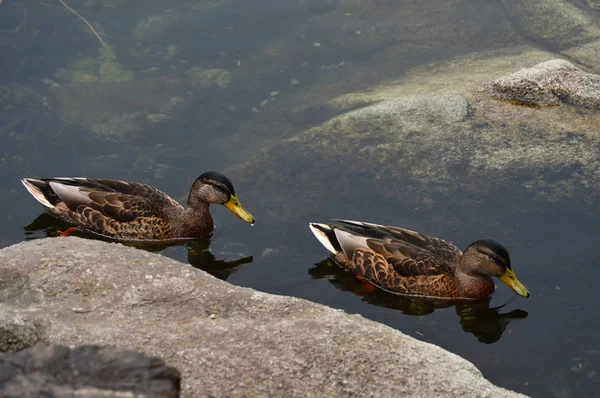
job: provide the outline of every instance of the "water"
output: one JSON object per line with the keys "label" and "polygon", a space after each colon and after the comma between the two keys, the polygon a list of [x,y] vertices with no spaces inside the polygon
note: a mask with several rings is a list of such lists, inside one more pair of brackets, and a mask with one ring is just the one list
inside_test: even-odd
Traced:
{"label": "water", "polygon": [[[458,196],[433,192],[434,207],[405,210],[396,198],[374,198],[377,206],[366,206],[358,196],[338,196],[327,188],[327,176],[314,175],[321,199],[317,204],[299,194],[276,193],[277,187],[255,187],[250,177],[228,173],[245,208],[258,219],[253,229],[222,208],[213,206],[212,212],[218,227],[210,240],[162,249],[162,254],[188,262],[234,284],[272,293],[301,297],[382,322],[420,340],[437,344],[474,362],[487,378],[498,385],[534,396],[581,397],[597,395],[600,365],[597,272],[600,212],[586,197],[539,201],[518,182],[497,187],[494,194],[479,202]],[[381,10],[363,9],[362,2],[293,1],[285,2],[264,0],[256,2],[223,1],[217,2],[112,2],[113,7],[85,7],[73,0],[69,3],[104,31],[106,40],[117,49],[117,61],[138,78],[155,79],[165,75],[179,80],[191,66],[228,70],[233,81],[225,88],[174,91],[156,102],[179,95],[190,103],[161,124],[149,122],[138,108],[126,124],[114,124],[119,132],[134,124],[127,135],[99,134],[92,132],[99,109],[91,110],[85,123],[64,122],[82,115],[64,108],[77,109],[77,102],[62,102],[61,114],[34,99],[0,103],[0,242],[1,246],[54,234],[66,227],[48,216],[40,216],[41,208],[25,191],[18,178],[50,176],[85,176],[131,180],[152,184],[183,201],[195,177],[207,170],[232,170],[284,138],[293,136],[334,116],[338,111],[319,105],[319,98],[352,92],[396,76],[412,68],[470,52],[521,45],[531,40],[516,27],[500,4],[463,0],[441,6],[434,2],[381,2]],[[462,248],[478,238],[493,237],[508,247],[517,276],[533,294],[529,299],[518,298],[501,283],[490,302],[458,305],[397,297],[374,291],[328,263],[326,250],[314,239],[307,226],[309,221],[322,222],[337,217],[397,225],[449,239]],[[12,92],[22,92],[23,86],[47,94],[42,77],[65,83],[54,72],[86,56],[97,59],[99,43],[81,27],[82,22],[59,6],[6,0],[0,7],[0,84]],[[158,14],[166,27],[131,38],[140,21]],[[149,94],[134,84],[123,98],[147,101]],[[295,175],[305,172],[304,165],[280,165]],[[284,204],[285,218],[276,222],[271,212]],[[388,15],[392,9],[410,16],[398,21]],[[361,79],[352,78],[356,65],[363,74]],[[375,181],[362,188],[368,192],[376,186]],[[99,107],[111,108],[99,96]],[[358,35],[365,41],[345,41]],[[25,9],[29,18],[21,23]],[[574,169],[556,173],[577,173]],[[269,203],[271,194],[279,199]]]}

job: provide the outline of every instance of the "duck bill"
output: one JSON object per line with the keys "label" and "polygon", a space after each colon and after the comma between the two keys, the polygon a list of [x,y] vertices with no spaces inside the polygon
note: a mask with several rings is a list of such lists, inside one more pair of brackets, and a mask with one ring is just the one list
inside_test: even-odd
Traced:
{"label": "duck bill", "polygon": [[530,294],[525,286],[518,281],[514,273],[511,269],[507,268],[506,272],[499,278],[507,285],[516,293],[524,297],[529,297]]}
{"label": "duck bill", "polygon": [[244,209],[239,201],[235,195],[231,195],[230,200],[223,205],[245,222],[253,224],[255,221],[254,217]]}

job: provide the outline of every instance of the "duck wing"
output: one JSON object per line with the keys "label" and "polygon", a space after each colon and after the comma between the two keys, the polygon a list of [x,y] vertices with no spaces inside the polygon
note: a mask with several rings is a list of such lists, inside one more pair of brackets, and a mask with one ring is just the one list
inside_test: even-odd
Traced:
{"label": "duck wing", "polygon": [[151,186],[144,184],[127,182],[118,180],[109,180],[82,178],[59,178],[37,179],[26,178],[23,183],[29,191],[38,201],[51,209],[55,208],[62,203],[73,212],[81,212],[81,206],[96,210],[105,216],[120,222],[126,222],[131,221],[138,217],[162,217],[165,209],[173,206],[182,207],[178,203],[161,191]]}
{"label": "duck wing", "polygon": [[[457,265],[461,252],[457,247],[446,241],[406,229],[375,224],[345,220],[334,220],[337,222],[332,226],[338,242],[347,257],[355,262],[372,261],[381,261],[382,257],[394,270],[400,276],[406,277],[428,275],[440,275],[450,273]],[[357,249],[368,250],[378,255],[374,257],[366,256],[355,256]],[[372,264],[355,264],[363,268],[370,268]]]}

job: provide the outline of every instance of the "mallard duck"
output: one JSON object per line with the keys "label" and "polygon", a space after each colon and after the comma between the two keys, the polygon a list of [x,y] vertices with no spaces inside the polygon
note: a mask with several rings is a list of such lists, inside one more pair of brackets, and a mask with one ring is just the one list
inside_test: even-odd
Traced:
{"label": "mallard duck", "polygon": [[516,293],[529,298],[529,292],[517,279],[511,266],[509,254],[505,247],[491,239],[479,240],[470,244],[463,253],[455,246],[447,241],[402,228],[345,220],[334,220],[332,224],[312,223],[308,224],[316,237],[330,252],[335,263],[375,286],[391,293],[455,299],[483,299],[489,297],[496,288],[492,277],[498,277]]}
{"label": "mallard duck", "polygon": [[21,180],[23,184],[36,200],[46,207],[49,213],[72,224],[78,229],[98,234],[119,240],[159,240],[159,241],[195,238],[207,236],[214,228],[213,220],[208,207],[212,203],[222,204],[246,223],[254,223],[255,219],[243,208],[235,194],[233,186],[229,178],[217,172],[211,171],[202,174],[194,182],[189,193],[188,204],[184,207],[165,193],[149,185],[126,181],[83,178],[53,178],[41,179],[25,178]]}

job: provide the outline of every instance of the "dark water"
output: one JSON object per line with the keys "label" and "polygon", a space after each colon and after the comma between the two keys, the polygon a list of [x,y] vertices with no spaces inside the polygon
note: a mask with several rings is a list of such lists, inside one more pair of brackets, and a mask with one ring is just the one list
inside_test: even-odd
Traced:
{"label": "dark water", "polygon": [[[439,196],[435,210],[416,210],[409,214],[391,211],[397,203],[382,203],[380,208],[365,207],[348,197],[335,197],[323,186],[323,201],[316,212],[306,208],[301,198],[289,197],[290,217],[283,223],[271,226],[260,221],[269,210],[257,207],[258,200],[237,190],[242,203],[258,220],[254,228],[243,223],[221,207],[212,209],[218,227],[211,240],[163,249],[162,254],[190,263],[232,283],[271,293],[298,296],[379,321],[418,339],[441,346],[474,362],[487,378],[501,386],[534,396],[597,396],[600,369],[598,268],[600,240],[600,211],[582,198],[555,202],[532,201],[516,180],[514,186],[499,187],[495,198],[464,208],[460,197]],[[119,62],[138,76],[180,75],[192,65],[230,70],[234,81],[225,91],[199,94],[188,111],[123,142],[94,136],[87,127],[61,120],[55,111],[33,99],[0,102],[0,246],[54,234],[65,226],[41,214],[41,206],[28,196],[18,179],[28,176],[83,176],[124,179],[152,184],[181,200],[199,173],[212,169],[223,170],[242,163],[280,137],[290,136],[333,115],[328,109],[315,109],[296,121],[287,108],[301,103],[302,90],[338,81],[345,72],[341,62],[370,65],[374,73],[365,76],[364,86],[412,67],[463,53],[523,43],[529,39],[506,31],[511,25],[496,2],[462,1],[449,8],[430,2],[396,2],[438,34],[429,34],[429,43],[410,38],[414,25],[401,30],[385,16],[385,8],[348,24],[334,12],[353,14],[336,1],[264,1],[256,2],[155,2],[112,2],[116,8],[85,7],[72,0],[73,6],[102,27],[108,41],[117,48]],[[516,274],[533,295],[528,299],[517,297],[502,284],[489,302],[455,305],[393,296],[373,291],[327,262],[326,252],[307,229],[308,221],[326,221],[334,216],[402,226],[449,239],[462,248],[475,239],[491,236],[508,246]],[[26,88],[47,93],[42,77],[62,82],[53,73],[78,57],[98,55],[98,41],[82,29],[80,20],[58,6],[5,1],[0,7],[0,83],[10,93]],[[144,40],[133,40],[130,34],[140,20],[153,14],[176,18],[176,23]],[[404,35],[353,48],[345,46],[337,30],[354,34],[373,31]],[[463,40],[450,45],[443,41],[445,22],[449,32],[461,23],[460,14],[478,28],[465,29]],[[394,64],[378,62],[386,43],[400,44]],[[180,45],[177,56],[164,59],[167,45]],[[274,91],[280,92],[264,109],[259,104]],[[320,21],[333,18],[327,30]],[[361,87],[344,87],[345,93]],[[214,6],[193,8],[200,3]]]}

